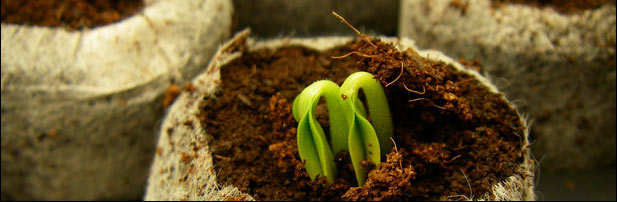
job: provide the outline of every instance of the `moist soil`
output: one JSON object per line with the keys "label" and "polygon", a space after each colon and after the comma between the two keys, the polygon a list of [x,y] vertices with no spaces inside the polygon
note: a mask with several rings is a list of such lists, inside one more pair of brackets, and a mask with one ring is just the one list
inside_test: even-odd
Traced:
{"label": "moist soil", "polygon": [[3,23],[16,24],[33,25],[49,27],[64,27],[70,30],[80,30],[86,28],[92,28],[113,23],[130,16],[140,11],[143,7],[143,0],[132,0],[128,1],[124,0],[1,0],[1,20]]}
{"label": "moist soil", "polygon": [[523,4],[542,8],[549,7],[554,9],[558,12],[565,14],[569,14],[578,13],[582,12],[586,10],[591,10],[599,8],[604,5],[611,4],[615,7],[616,1],[614,0],[493,0],[492,2],[494,7],[500,7],[506,4]]}
{"label": "moist soil", "polygon": [[[244,52],[242,56],[221,68],[221,83],[217,92],[202,100],[200,117],[208,136],[219,184],[231,184],[258,200],[453,200],[478,197],[489,193],[492,186],[515,174],[524,159],[522,144],[525,129],[516,113],[503,98],[503,94],[491,93],[470,76],[454,71],[453,67],[439,61],[434,61],[421,57],[412,49],[399,53],[392,46],[377,39],[370,39],[372,43],[360,40],[326,51],[320,52],[300,47],[288,47],[275,50],[263,50],[255,52]],[[340,153],[335,157],[339,175],[335,184],[328,184],[324,177],[311,181],[303,166],[298,153],[296,141],[296,121],[292,118],[291,107],[294,98],[305,87],[317,80],[328,79],[340,85],[351,73],[362,70],[372,73],[385,86],[395,129],[394,137],[395,147],[378,167],[367,165],[370,171],[366,183],[358,188],[348,154]],[[328,132],[327,107],[320,103],[316,113],[324,131]],[[338,59],[332,56],[345,56]]]}

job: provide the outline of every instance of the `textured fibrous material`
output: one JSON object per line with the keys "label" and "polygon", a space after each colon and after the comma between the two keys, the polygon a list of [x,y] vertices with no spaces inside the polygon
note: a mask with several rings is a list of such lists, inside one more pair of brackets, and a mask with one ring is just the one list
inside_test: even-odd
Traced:
{"label": "textured fibrous material", "polygon": [[[293,46],[300,46],[320,51],[343,45],[352,41],[351,37],[288,38],[257,41],[248,37],[249,31],[244,31],[239,33],[219,50],[211,62],[208,70],[195,78],[192,82],[196,88],[194,91],[181,93],[176,101],[171,107],[162,124],[157,146],[158,151],[153,163],[148,183],[145,200],[222,200],[227,198],[252,200],[251,196],[230,185],[218,183],[207,138],[208,126],[204,126],[197,116],[200,112],[200,103],[205,97],[214,96],[217,86],[221,83],[220,72],[221,67],[242,55],[241,50],[253,51],[267,49],[273,50],[284,47]],[[526,130],[523,145],[524,160],[520,166],[520,173],[525,176],[514,175],[509,177],[505,181],[494,186],[492,195],[478,196],[444,196],[444,198],[459,197],[463,199],[489,199],[493,198],[503,200],[535,200],[533,179],[535,166],[530,159],[529,144]],[[417,51],[422,56],[430,56],[431,59],[440,60],[453,65],[456,69],[472,76],[494,93],[498,93],[497,88],[475,71],[469,70],[438,51]],[[401,39],[383,38],[381,39],[393,43],[402,51],[408,48],[417,49],[412,40],[405,38]],[[521,123],[526,126],[524,119],[519,115]]]}
{"label": "textured fibrous material", "polygon": [[1,54],[1,95],[2,123],[1,150],[2,200],[70,200],[139,199],[143,196],[148,170],[153,157],[157,129],[164,110],[161,106],[162,96],[171,82],[181,84],[192,79],[193,75],[205,68],[209,60],[221,43],[230,36],[233,7],[230,0],[146,0],[143,10],[133,16],[116,23],[89,30],[70,32],[61,28],[33,27],[2,23]]}
{"label": "textured fibrous material", "polygon": [[616,106],[616,70],[615,66],[616,22],[616,10],[614,4],[605,5],[595,10],[588,10],[572,14],[560,14],[549,8],[540,8],[516,4],[493,8],[490,0],[465,0],[461,1],[443,0],[420,1],[414,0],[402,0],[401,8],[399,36],[416,38],[419,47],[443,50],[447,54],[457,58],[461,57],[470,60],[477,58],[501,90],[514,100],[522,112],[529,113],[532,123],[533,150],[537,159],[542,159],[541,168],[546,171],[580,170],[615,164],[616,154]]}

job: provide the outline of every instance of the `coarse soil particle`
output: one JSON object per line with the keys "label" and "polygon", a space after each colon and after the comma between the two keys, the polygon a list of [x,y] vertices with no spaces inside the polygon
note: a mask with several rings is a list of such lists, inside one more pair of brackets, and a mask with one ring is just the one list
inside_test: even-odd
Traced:
{"label": "coarse soil particle", "polygon": [[[457,72],[445,63],[424,58],[411,49],[403,52],[396,51],[392,45],[384,43],[377,39],[371,39],[371,43],[361,40],[327,51],[319,52],[300,47],[288,47],[275,50],[263,50],[255,52],[244,52],[242,56],[221,68],[221,84],[216,93],[204,99],[200,106],[202,110],[198,116],[203,123],[208,136],[219,183],[232,185],[260,200],[444,200],[451,196],[480,196],[489,192],[492,186],[515,174],[524,157],[522,147],[524,128],[515,110],[510,107],[501,94],[491,93],[470,76]],[[338,177],[335,184],[328,184],[324,177],[311,182],[299,157],[296,142],[296,122],[291,115],[291,102],[304,87],[319,79],[329,79],[340,85],[349,74],[360,70],[372,73],[384,85],[389,102],[395,128],[394,141],[397,146],[377,168],[372,167],[364,186],[358,188],[348,155],[340,152],[335,159],[338,169]],[[328,131],[327,113],[326,109],[316,114],[324,127],[324,131]],[[345,56],[337,59],[331,56]]]}
{"label": "coarse soil particle", "polygon": [[[179,86],[175,84],[170,84],[164,94],[164,97],[162,101],[161,102],[161,106],[164,108],[168,107],[177,97],[180,94],[181,90]],[[186,87],[185,88],[186,90]]]}
{"label": "coarse soil particle", "polygon": [[558,12],[565,14],[579,13],[585,10],[589,10],[596,9],[602,6],[608,4],[612,4],[614,7],[616,2],[615,0],[492,0],[493,7],[500,7],[506,4],[523,4],[542,8],[549,7],[554,9]]}
{"label": "coarse soil particle", "polygon": [[1,19],[3,23],[16,24],[33,25],[49,27],[64,27],[70,30],[80,30],[86,28],[92,28],[113,23],[130,16],[140,11],[143,7],[143,0],[137,0],[125,1],[123,0],[1,0]]}

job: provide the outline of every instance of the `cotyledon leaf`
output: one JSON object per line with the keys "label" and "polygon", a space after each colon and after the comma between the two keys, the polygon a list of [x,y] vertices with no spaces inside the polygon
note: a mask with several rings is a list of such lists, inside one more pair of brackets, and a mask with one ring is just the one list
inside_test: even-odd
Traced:
{"label": "cotyledon leaf", "polygon": [[[390,139],[393,134],[393,128],[389,106],[384,90],[380,83],[375,79],[373,75],[367,72],[356,72],[349,76],[344,82],[341,87],[341,92],[354,99],[348,100],[356,103],[351,104],[355,107],[357,112],[367,119],[370,117],[370,122],[376,133],[379,140],[380,148],[380,154],[384,155],[392,150],[392,143]],[[365,111],[361,108],[363,105],[357,102],[361,102],[358,97],[359,89],[363,90],[367,101],[366,105],[368,109],[368,117]]]}
{"label": "cotyledon leaf", "polygon": [[[322,80],[313,83],[302,91],[295,99],[292,107],[294,118],[299,122],[298,129],[298,148],[300,152],[301,159],[304,161],[312,181],[317,175],[326,176],[330,183],[334,183],[336,172],[336,168],[332,151],[336,151],[340,148],[347,149],[347,139],[348,127],[345,112],[349,112],[349,107],[345,106],[339,93],[340,89],[334,82],[326,80]],[[330,124],[331,124],[330,130],[332,147],[329,145],[322,127],[314,116],[316,107],[322,95],[325,99],[328,107]],[[319,163],[312,162],[317,160]]]}
{"label": "cotyledon leaf", "polygon": [[309,124],[310,117],[306,117],[300,120],[297,131],[297,141],[299,153],[301,158],[304,163],[305,168],[309,174],[309,177],[313,180],[318,176],[326,176],[325,172],[323,172],[319,153],[313,136],[313,132]]}
{"label": "cotyledon leaf", "polygon": [[354,169],[357,181],[359,186],[363,185],[366,179],[367,174],[365,168],[361,164],[362,161],[368,158],[370,161],[376,165],[379,165],[380,159],[381,159],[379,141],[375,131],[368,120],[367,120],[359,114],[356,113],[354,116],[354,125],[350,128],[349,139],[349,151]]}

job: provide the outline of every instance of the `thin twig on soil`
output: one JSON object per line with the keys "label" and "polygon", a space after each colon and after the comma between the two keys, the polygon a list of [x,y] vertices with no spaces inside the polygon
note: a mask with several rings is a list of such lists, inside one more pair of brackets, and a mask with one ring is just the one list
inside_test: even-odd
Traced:
{"label": "thin twig on soil", "polygon": [[399,74],[396,79],[391,82],[389,82],[389,83],[385,85],[387,87],[396,82],[401,76],[404,70],[404,64],[405,63],[401,62],[401,70]]}
{"label": "thin twig on soil", "polygon": [[[394,146],[394,151],[395,149],[396,153],[400,155],[397,147],[396,143],[392,137],[390,137],[391,141],[392,141]],[[403,170],[402,163],[402,159],[399,159],[399,164],[401,171]]]}
{"label": "thin twig on soil", "polygon": [[425,98],[416,98],[418,99],[414,99],[407,101],[410,102],[414,102],[416,101],[425,100],[429,102],[434,106],[443,110],[447,110],[446,108],[439,106],[434,103],[429,99]]}
{"label": "thin twig on soil", "polygon": [[396,143],[392,137],[390,137],[391,141],[393,142],[394,148],[397,154],[398,153],[400,152],[398,151]]}
{"label": "thin twig on soil", "polygon": [[459,158],[460,157],[462,156],[460,155],[458,155],[449,160],[444,161],[443,163],[449,163]]}
{"label": "thin twig on soil", "polygon": [[473,199],[473,191],[471,187],[471,185],[468,178],[465,173],[461,168],[459,168],[463,174],[465,178],[469,188],[470,192],[470,199]]}
{"label": "thin twig on soil", "polygon": [[419,94],[421,95],[425,93],[426,91],[425,87],[423,85],[423,92],[415,91],[408,88],[404,82],[403,84],[404,88],[408,91],[414,93]]}
{"label": "thin twig on soil", "polygon": [[353,52],[348,53],[342,56],[331,56],[331,58],[336,59],[340,59],[350,56],[352,54],[356,54],[360,56],[365,57],[371,58],[378,57],[378,55],[368,55],[357,51],[353,51]]}
{"label": "thin twig on soil", "polygon": [[217,154],[213,155],[214,157],[221,160],[229,161],[233,160],[229,157],[222,156],[220,155],[215,155]]}
{"label": "thin twig on soil", "polygon": [[468,82],[468,81],[472,81],[474,79],[472,78],[469,78],[459,81],[456,82],[457,85]]}
{"label": "thin twig on soil", "polygon": [[377,46],[372,43],[366,35],[360,32],[354,27],[349,23],[342,17],[336,13],[337,12],[332,11],[332,14],[336,16],[336,17],[340,19],[348,26],[360,36],[364,39],[370,44],[374,47],[377,48]]}
{"label": "thin twig on soil", "polygon": [[469,188],[470,194],[470,196],[469,197],[464,195],[458,195],[448,196],[448,198],[459,198],[459,200],[462,199],[466,201],[472,201],[473,199],[473,192],[469,181],[465,173],[462,169],[459,168],[465,178]]}

